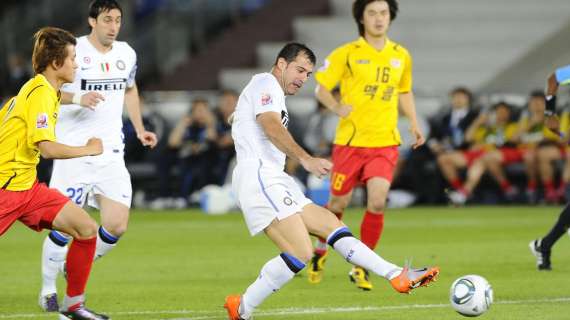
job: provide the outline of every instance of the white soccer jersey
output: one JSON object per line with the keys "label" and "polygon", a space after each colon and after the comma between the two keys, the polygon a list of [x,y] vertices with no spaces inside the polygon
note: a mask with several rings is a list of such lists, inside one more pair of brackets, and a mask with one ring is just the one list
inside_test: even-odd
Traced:
{"label": "white soccer jersey", "polygon": [[256,120],[256,116],[265,112],[276,112],[280,114],[284,126],[287,127],[289,119],[287,109],[285,103],[285,94],[274,75],[267,73],[255,74],[240,95],[234,115],[234,119],[232,125],[232,137],[234,141],[236,150],[236,155],[238,163],[252,160],[257,161],[261,160],[265,165],[284,169],[285,163],[286,155],[275,146],[265,134],[262,128]]}
{"label": "white soccer jersey", "polygon": [[122,129],[122,117],[125,93],[125,89],[135,85],[136,63],[136,52],[125,42],[115,41],[111,50],[106,53],[99,52],[89,41],[86,35],[77,39],[76,52],[76,61],[78,65],[74,82],[63,86],[62,91],[73,93],[86,93],[92,91],[102,94],[105,100],[100,102],[94,110],[72,104],[61,106],[56,129],[57,141],[66,144],[74,146],[80,146],[85,144],[90,137],[97,137],[102,139],[105,152],[118,152],[123,150],[124,145]]}

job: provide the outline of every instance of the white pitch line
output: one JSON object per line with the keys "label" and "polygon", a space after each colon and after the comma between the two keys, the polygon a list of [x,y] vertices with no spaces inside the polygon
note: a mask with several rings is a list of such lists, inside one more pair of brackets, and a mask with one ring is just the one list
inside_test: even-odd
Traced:
{"label": "white pitch line", "polygon": [[[304,308],[288,308],[261,310],[256,313],[256,317],[271,316],[280,316],[310,314],[335,313],[358,312],[374,312],[411,309],[423,309],[444,308],[449,307],[449,304],[415,304],[411,305],[380,306],[378,307],[371,306],[367,307],[326,307]],[[173,315],[195,315],[195,316],[180,318],[160,318],[160,320],[195,320],[220,319],[226,312],[211,310],[213,311],[199,310],[168,310],[158,311],[135,311],[113,312],[110,315],[118,316],[123,315],[164,315],[168,314]],[[502,305],[521,304],[553,303],[560,302],[570,302],[570,297],[562,297],[558,298],[531,299],[527,300],[502,300],[494,302],[494,304]],[[48,318],[54,317],[55,313],[38,313],[36,314],[8,314],[0,315],[0,319]],[[197,315],[195,314],[205,314],[203,315]]]}

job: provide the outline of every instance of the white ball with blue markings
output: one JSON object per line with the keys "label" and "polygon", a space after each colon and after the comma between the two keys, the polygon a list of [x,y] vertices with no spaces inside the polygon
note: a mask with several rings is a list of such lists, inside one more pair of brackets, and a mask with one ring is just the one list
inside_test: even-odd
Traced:
{"label": "white ball with blue markings", "polygon": [[493,301],[493,291],[491,286],[485,278],[477,275],[465,275],[454,281],[450,290],[450,301],[452,306],[459,314],[470,317],[478,316],[486,312],[490,307]]}

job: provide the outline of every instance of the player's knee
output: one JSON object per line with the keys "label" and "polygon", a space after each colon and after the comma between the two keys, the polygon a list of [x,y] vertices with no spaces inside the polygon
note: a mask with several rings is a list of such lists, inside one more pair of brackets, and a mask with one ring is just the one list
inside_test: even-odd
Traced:
{"label": "player's knee", "polygon": [[386,203],[386,199],[374,198],[376,199],[370,199],[368,203],[368,207],[367,209],[372,212],[377,212],[379,213],[384,211],[385,209]]}
{"label": "player's knee", "polygon": [[127,230],[127,223],[118,223],[116,224],[104,225],[103,227],[110,233],[114,236],[119,237],[123,235]]}
{"label": "player's knee", "polygon": [[339,197],[332,197],[329,203],[328,208],[328,209],[334,213],[337,212],[343,212],[346,207],[347,207],[350,200],[349,198]]}
{"label": "player's knee", "polygon": [[294,256],[305,264],[309,262],[313,255],[313,250],[311,246],[305,246],[301,249],[299,250],[295,250],[297,251],[294,255]]}
{"label": "player's knee", "polygon": [[84,222],[80,225],[76,227],[74,231],[76,233],[72,236],[76,239],[83,240],[90,239],[96,237],[98,228],[97,224],[93,219],[89,218],[88,220]]}

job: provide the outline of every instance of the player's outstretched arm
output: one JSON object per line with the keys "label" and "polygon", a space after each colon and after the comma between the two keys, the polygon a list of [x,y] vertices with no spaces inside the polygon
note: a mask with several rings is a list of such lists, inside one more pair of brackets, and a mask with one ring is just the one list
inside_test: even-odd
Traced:
{"label": "player's outstretched arm", "polygon": [[298,160],[305,169],[319,177],[326,175],[332,167],[332,165],[327,159],[315,158],[311,156],[301,147],[297,144],[291,135],[286,129],[281,122],[280,115],[276,112],[265,112],[257,115],[257,120],[260,124],[266,135],[275,146],[291,158]]}
{"label": "player's outstretched arm", "polygon": [[104,96],[97,92],[88,92],[84,94],[78,93],[73,93],[61,91],[61,105],[70,104],[74,104],[94,110],[99,102],[104,101]]}
{"label": "player's outstretched arm", "polygon": [[87,143],[83,146],[71,146],[47,140],[38,142],[38,147],[43,158],[50,159],[65,159],[81,157],[86,156],[93,156],[101,154],[103,151],[102,141],[97,138],[90,138]]}
{"label": "player's outstretched arm", "polygon": [[416,112],[415,102],[413,93],[411,92],[401,93],[399,96],[400,107],[404,115],[409,119],[411,126],[410,131],[414,136],[416,140],[412,147],[415,149],[425,143],[425,139],[422,132],[419,128],[417,121]]}

